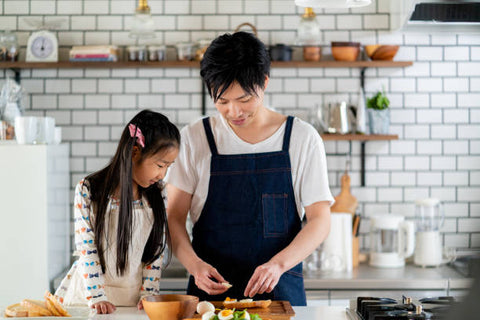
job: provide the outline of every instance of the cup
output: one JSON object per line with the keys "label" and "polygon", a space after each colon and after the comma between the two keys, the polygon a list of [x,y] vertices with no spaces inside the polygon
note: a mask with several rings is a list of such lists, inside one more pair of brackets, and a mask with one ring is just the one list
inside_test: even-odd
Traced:
{"label": "cup", "polygon": [[6,140],[6,130],[8,125],[7,124],[5,121],[0,121],[0,140]]}
{"label": "cup", "polygon": [[54,142],[55,126],[55,119],[51,117],[37,117],[37,130],[36,137],[34,141],[35,144],[51,144]]}
{"label": "cup", "polygon": [[61,143],[62,141],[62,128],[60,127],[55,127],[54,138],[54,139],[53,143],[57,145]]}
{"label": "cup", "polygon": [[16,139],[18,144],[33,144],[36,138],[37,132],[37,117],[30,117],[15,117],[15,129]]}

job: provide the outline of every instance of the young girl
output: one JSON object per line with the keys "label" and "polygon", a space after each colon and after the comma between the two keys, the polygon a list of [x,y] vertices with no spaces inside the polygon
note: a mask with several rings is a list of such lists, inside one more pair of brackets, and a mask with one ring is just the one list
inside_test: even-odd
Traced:
{"label": "young girl", "polygon": [[116,306],[136,306],[142,308],[141,299],[145,296],[159,293],[159,282],[164,249],[170,241],[163,198],[161,181],[164,177],[168,168],[177,156],[180,143],[180,135],[178,129],[163,114],[145,110],[138,113],[123,130],[116,153],[107,167],[88,176],[76,186],[74,204],[76,256],[80,258],[75,262],[55,293],[65,305],[87,305],[96,309],[97,313],[112,313]]}

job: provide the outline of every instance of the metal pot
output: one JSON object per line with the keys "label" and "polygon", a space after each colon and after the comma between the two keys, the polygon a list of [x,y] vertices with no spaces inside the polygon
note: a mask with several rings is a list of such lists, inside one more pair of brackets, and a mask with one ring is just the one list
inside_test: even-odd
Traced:
{"label": "metal pot", "polygon": [[270,52],[270,56],[272,61],[291,61],[292,55],[292,48],[283,44],[278,44],[274,46],[271,46],[269,50]]}

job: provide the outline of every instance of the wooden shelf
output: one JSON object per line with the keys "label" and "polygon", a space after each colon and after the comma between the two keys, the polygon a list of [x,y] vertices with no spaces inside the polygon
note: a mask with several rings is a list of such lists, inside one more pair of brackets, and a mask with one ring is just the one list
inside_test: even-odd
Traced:
{"label": "wooden shelf", "polygon": [[[199,61],[171,61],[149,62],[131,62],[127,61],[115,62],[79,62],[62,61],[58,62],[0,62],[0,69],[26,69],[81,68],[199,68]],[[275,61],[270,65],[274,68],[359,68],[378,67],[382,68],[391,67],[403,67],[410,66],[414,63],[411,61],[355,61],[351,62],[337,61],[321,61],[317,62],[297,61],[287,61],[285,62]]]}
{"label": "wooden shelf", "polygon": [[332,140],[340,141],[358,141],[389,140],[398,140],[398,135],[381,135],[373,134],[375,135],[355,134],[330,134],[326,133],[328,134],[321,134],[322,139],[325,141],[334,141]]}

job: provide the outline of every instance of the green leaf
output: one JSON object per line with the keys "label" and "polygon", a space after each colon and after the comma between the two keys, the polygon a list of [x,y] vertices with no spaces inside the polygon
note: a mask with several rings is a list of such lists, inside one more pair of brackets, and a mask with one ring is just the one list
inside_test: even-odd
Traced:
{"label": "green leaf", "polygon": [[379,91],[376,95],[371,98],[367,98],[367,108],[379,110],[387,109],[389,106],[390,102],[388,98],[387,98],[385,94]]}

